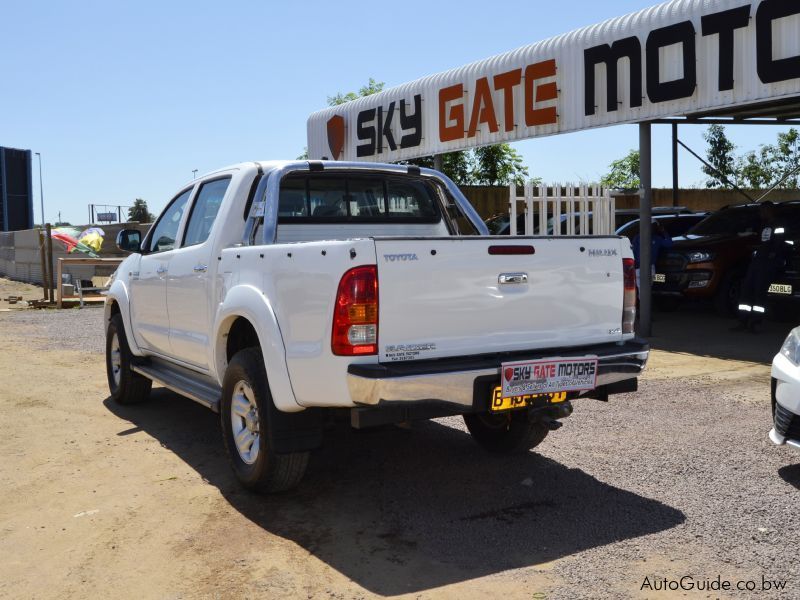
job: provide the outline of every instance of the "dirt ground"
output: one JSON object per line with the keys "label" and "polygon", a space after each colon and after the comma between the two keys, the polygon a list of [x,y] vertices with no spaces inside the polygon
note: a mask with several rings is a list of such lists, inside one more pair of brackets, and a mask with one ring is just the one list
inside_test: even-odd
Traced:
{"label": "dirt ground", "polygon": [[[534,453],[508,460],[487,456],[472,443],[458,418],[418,424],[410,430],[391,428],[355,433],[342,426],[329,431],[298,491],[264,498],[240,489],[227,466],[214,413],[165,390],[155,388],[149,403],[120,408],[108,400],[102,345],[102,310],[63,311],[74,339],[54,311],[2,312],[0,321],[0,598],[261,598],[282,597],[339,598],[403,597],[414,598],[662,598],[678,594],[641,589],[646,577],[744,580],[785,579],[789,586],[782,592],[686,592],[688,598],[800,597],[800,574],[797,558],[800,455],[769,445],[769,363],[790,326],[772,323],[762,336],[728,334],[730,323],[687,311],[655,317],[652,359],[639,393],[614,397],[610,403],[577,402],[575,414]],[[2,297],[18,284],[0,281]]]}

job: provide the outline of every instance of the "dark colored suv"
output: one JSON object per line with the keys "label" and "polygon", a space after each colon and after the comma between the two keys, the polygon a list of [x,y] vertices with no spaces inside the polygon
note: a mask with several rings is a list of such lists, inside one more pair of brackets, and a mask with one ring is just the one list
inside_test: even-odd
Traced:
{"label": "dark colored suv", "polygon": [[[668,233],[673,238],[684,235],[687,231],[707,217],[710,213],[704,212],[699,213],[662,215],[653,216],[653,220],[661,224]],[[627,237],[632,241],[639,233],[640,220],[636,219],[627,223],[616,230],[616,234]]]}
{"label": "dark colored suv", "polygon": [[[724,207],[697,224],[682,237],[675,238],[673,247],[668,251],[663,252],[658,261],[653,284],[653,294],[666,306],[674,306],[676,301],[682,298],[709,299],[714,301],[717,310],[720,314],[731,315],[738,303],[742,281],[746,273],[754,248],[758,245],[761,226],[758,203]],[[800,200],[776,204],[776,219],[787,231],[787,239],[800,238]],[[795,250],[784,277],[788,277],[787,288],[771,287],[784,291],[783,296],[793,296],[797,291],[798,256]],[[784,293],[791,287],[791,294]]]}

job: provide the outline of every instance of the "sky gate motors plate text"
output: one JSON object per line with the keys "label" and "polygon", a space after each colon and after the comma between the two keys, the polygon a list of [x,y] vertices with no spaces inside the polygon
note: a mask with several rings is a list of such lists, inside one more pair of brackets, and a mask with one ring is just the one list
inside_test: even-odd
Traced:
{"label": "sky gate motors plate text", "polygon": [[503,363],[501,370],[501,380],[502,394],[504,398],[527,395],[563,392],[586,391],[591,390],[596,387],[598,361],[596,357],[582,357],[572,359],[560,358],[510,363]]}

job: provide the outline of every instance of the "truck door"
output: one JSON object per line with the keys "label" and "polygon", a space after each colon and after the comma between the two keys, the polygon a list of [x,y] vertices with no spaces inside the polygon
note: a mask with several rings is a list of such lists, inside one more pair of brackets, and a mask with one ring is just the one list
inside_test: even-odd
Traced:
{"label": "truck door", "polygon": [[211,234],[218,212],[231,181],[231,175],[203,181],[200,185],[191,208],[180,249],[175,250],[171,261],[166,285],[167,307],[170,319],[170,344],[173,357],[177,359],[204,369],[208,369],[210,349],[209,345],[211,305],[210,277],[216,269],[213,253],[213,238]]}
{"label": "truck door", "polygon": [[146,240],[139,266],[139,273],[131,276],[131,314],[134,336],[139,346],[161,354],[170,354],[169,335],[169,321],[167,309],[166,286],[167,277],[186,207],[193,188],[189,188],[175,197],[164,211]]}

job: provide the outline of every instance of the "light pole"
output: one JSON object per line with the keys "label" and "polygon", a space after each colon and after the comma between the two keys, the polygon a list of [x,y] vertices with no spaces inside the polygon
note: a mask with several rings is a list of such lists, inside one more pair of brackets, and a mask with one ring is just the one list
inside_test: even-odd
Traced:
{"label": "light pole", "polygon": [[194,169],[193,171],[192,169],[193,175],[193,179],[196,178],[196,174],[198,171],[198,169]]}
{"label": "light pole", "polygon": [[43,228],[45,224],[44,205],[43,196],[42,173],[42,164],[41,153],[37,152],[35,153],[39,160],[40,184],[40,198],[41,206],[42,224]]}

